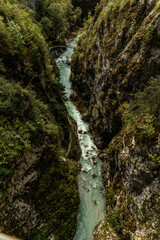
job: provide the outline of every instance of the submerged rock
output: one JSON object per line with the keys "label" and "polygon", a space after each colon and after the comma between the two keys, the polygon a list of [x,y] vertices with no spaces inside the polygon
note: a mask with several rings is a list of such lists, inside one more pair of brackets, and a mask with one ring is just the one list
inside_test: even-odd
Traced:
{"label": "submerged rock", "polygon": [[95,166],[97,163],[97,162],[94,158],[93,163]]}
{"label": "submerged rock", "polygon": [[92,173],[92,177],[95,178],[98,176],[94,173]]}
{"label": "submerged rock", "polygon": [[93,200],[94,204],[97,205],[97,201],[95,200]]}

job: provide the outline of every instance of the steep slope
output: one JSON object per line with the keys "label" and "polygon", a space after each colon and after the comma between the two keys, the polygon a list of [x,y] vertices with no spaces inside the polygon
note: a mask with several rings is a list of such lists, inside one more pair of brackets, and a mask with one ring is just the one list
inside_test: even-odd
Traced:
{"label": "steep slope", "polygon": [[62,0],[58,1],[54,0],[36,0],[35,3],[35,8],[36,18],[42,25],[45,33],[48,40],[55,44],[60,42],[60,44],[65,43],[66,38],[70,38],[72,32],[76,30],[77,28],[77,22],[80,17],[81,13],[81,9],[79,7],[75,8],[73,7],[72,2],[71,0]]}
{"label": "steep slope", "polygon": [[[25,239],[72,239],[76,226],[77,212],[77,208],[79,204],[79,197],[76,177],[77,173],[76,152],[78,157],[78,147],[75,132],[75,124],[70,120],[68,124],[66,109],[61,99],[62,87],[58,82],[58,71],[49,53],[48,46],[43,34],[42,25],[36,22],[33,11],[17,1],[12,1],[1,1],[0,8],[0,231]],[[72,137],[72,145],[68,142]],[[70,151],[68,152],[68,146],[70,146]]]}
{"label": "steep slope", "polygon": [[[83,35],[80,39],[72,59],[72,76],[71,78],[75,92],[72,97],[79,107],[85,118],[89,120],[96,143],[101,150],[100,156],[104,159],[103,175],[106,188],[107,204],[107,214],[105,231],[108,227],[108,221],[121,239],[159,239],[160,235],[158,227],[160,218],[159,199],[159,130],[160,124],[159,103],[160,79],[158,76],[160,73],[160,3],[156,0],[149,1],[119,0],[102,0],[96,8],[94,16],[90,18],[85,26]],[[95,239],[100,239],[104,237],[101,231],[99,231],[100,237],[96,238],[98,233],[95,233]]]}

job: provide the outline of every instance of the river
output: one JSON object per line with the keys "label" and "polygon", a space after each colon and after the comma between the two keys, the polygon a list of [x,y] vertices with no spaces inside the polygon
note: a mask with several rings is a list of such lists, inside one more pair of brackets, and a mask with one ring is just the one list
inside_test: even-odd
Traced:
{"label": "river", "polygon": [[91,135],[89,131],[89,124],[82,120],[82,116],[73,103],[70,98],[72,92],[71,83],[69,79],[71,72],[71,68],[68,62],[71,62],[71,57],[73,53],[75,45],[77,40],[76,39],[69,44],[67,49],[59,57],[56,61],[58,67],[60,71],[60,77],[59,81],[64,87],[64,94],[63,98],[69,114],[77,123],[77,129],[80,147],[82,152],[81,156],[80,161],[82,168],[80,173],[78,177],[80,200],[79,212],[77,222],[77,229],[73,240],[91,240],[95,226],[103,219],[105,218],[105,204],[106,200],[104,194],[104,188],[102,182],[102,178],[101,171],[102,163],[96,154],[98,153],[97,148],[94,143]]}

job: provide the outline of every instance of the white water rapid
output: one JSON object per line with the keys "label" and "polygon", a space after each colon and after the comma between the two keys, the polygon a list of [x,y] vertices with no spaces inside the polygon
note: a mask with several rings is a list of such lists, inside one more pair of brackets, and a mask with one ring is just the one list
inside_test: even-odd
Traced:
{"label": "white water rapid", "polygon": [[71,72],[70,66],[67,64],[71,59],[76,43],[76,39],[73,42],[69,44],[67,49],[56,61],[58,67],[60,71],[60,82],[64,87],[64,102],[67,108],[69,115],[76,121],[77,125],[77,129],[80,147],[82,151],[80,161],[82,168],[80,173],[78,176],[79,191],[81,203],[80,203],[78,216],[77,229],[73,240],[91,240],[93,232],[95,227],[105,216],[105,203],[106,199],[103,193],[104,188],[102,182],[101,170],[102,164],[101,160],[97,156],[97,149],[89,132],[89,124],[83,121],[80,113],[70,99],[70,94],[72,93],[71,84],[69,80]]}

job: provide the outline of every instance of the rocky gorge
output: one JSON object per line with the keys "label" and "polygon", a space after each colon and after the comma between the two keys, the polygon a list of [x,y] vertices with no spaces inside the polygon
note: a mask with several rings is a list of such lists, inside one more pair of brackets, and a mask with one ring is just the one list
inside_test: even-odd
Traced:
{"label": "rocky gorge", "polygon": [[[160,240],[160,183],[159,178],[160,166],[160,0],[103,0],[99,1],[41,0],[1,0],[0,7],[0,231],[25,240],[72,240],[90,240],[95,223],[99,222],[94,231],[92,240]],[[68,39],[75,37],[75,32],[81,26],[80,37],[74,50],[71,63],[71,78],[73,93],[67,78],[66,85],[72,93],[71,98],[79,111],[78,112],[72,102],[65,97],[63,83],[70,70],[70,54],[68,59],[64,56],[59,58],[59,71],[56,65],[58,55],[67,47]],[[74,111],[77,124],[68,113],[64,102],[68,102],[70,114]],[[61,73],[61,64],[66,75],[62,76],[62,85],[58,80]],[[83,20],[80,15],[86,18],[83,25]],[[101,163],[100,158],[103,162],[101,175]],[[80,183],[78,192],[78,180]],[[78,208],[81,212],[78,216]],[[89,132],[89,125],[92,137]]]}
{"label": "rocky gorge", "polygon": [[[96,8],[94,16],[89,19],[84,28],[83,34],[78,43],[72,58],[72,74],[71,78],[74,90],[72,98],[79,108],[85,119],[90,121],[91,129],[96,143],[100,150],[100,156],[103,161],[103,179],[106,190],[106,219],[101,225],[97,226],[93,239],[136,239],[160,239],[159,224],[160,224],[159,167],[160,169],[159,156],[160,151],[159,146],[159,116],[159,87],[160,81],[159,77],[160,71],[160,2],[155,0],[134,1],[124,0],[122,1],[102,0]],[[109,224],[117,235],[109,235],[110,229]]]}

